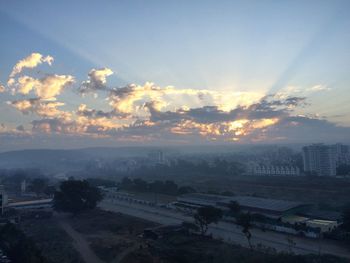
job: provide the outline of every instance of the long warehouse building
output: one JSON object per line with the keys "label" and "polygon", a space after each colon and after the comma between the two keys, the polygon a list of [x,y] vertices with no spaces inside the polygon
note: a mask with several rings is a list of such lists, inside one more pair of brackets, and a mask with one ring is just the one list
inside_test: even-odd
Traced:
{"label": "long warehouse building", "polygon": [[287,215],[299,213],[304,211],[308,209],[310,205],[298,202],[263,198],[258,197],[246,196],[234,196],[230,197],[226,196],[205,194],[197,193],[187,194],[181,196],[177,198],[176,206],[185,208],[190,209],[195,209],[201,206],[205,206],[209,205],[217,207],[223,209],[228,209],[230,202],[235,201],[240,205],[241,209],[247,212],[255,213],[259,213],[272,218],[279,218]]}

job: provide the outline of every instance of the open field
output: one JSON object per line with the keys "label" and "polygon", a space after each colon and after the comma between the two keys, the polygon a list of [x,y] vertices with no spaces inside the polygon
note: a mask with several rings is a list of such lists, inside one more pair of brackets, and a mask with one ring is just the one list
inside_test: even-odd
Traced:
{"label": "open field", "polygon": [[156,226],[156,224],[145,220],[118,213],[109,212],[96,209],[94,210],[83,213],[75,217],[67,218],[66,221],[76,231],[80,234],[82,239],[86,240],[90,248],[102,262],[118,262],[120,257],[123,256],[127,252],[137,247],[144,242],[138,236],[143,233],[144,228]]}
{"label": "open field", "polygon": [[96,209],[78,215],[73,217],[67,214],[56,214],[51,218],[40,218],[24,219],[20,225],[22,229],[36,244],[43,254],[48,263],[85,263],[118,262],[131,251],[143,244],[143,240],[138,236],[143,232],[144,228],[156,226],[156,224],[145,220],[118,213],[108,212]]}
{"label": "open field", "polygon": [[53,263],[83,263],[82,259],[78,252],[74,249],[73,242],[71,238],[61,227],[54,218],[45,218],[41,219],[26,219],[22,221],[20,225],[21,229],[25,232],[27,236],[31,237],[41,251],[43,255],[48,262]]}

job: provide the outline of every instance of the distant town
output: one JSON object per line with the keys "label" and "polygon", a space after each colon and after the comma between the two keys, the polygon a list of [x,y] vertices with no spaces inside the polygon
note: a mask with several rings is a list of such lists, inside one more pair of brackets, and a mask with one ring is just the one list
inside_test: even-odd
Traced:
{"label": "distant town", "polygon": [[[91,243],[89,235],[74,226],[74,219],[59,215],[63,212],[77,214],[78,219],[89,224],[93,217],[122,214],[128,217],[151,222],[137,230],[137,238],[118,234],[124,241],[143,248],[139,250],[130,250],[130,256],[142,252],[149,246],[159,249],[157,242],[166,242],[163,238],[185,232],[195,236],[211,237],[212,242],[223,242],[229,246],[237,245],[257,251],[272,249],[268,254],[285,253],[292,255],[321,254],[350,259],[350,252],[345,246],[349,242],[350,154],[349,146],[340,143],[332,145],[318,144],[306,145],[297,150],[284,146],[263,146],[230,151],[225,148],[205,153],[199,151],[181,152],[177,149],[146,149],[106,149],[107,155],[99,157],[87,154],[90,150],[72,150],[72,157],[78,151],[81,157],[60,159],[61,152],[43,150],[0,153],[0,165],[11,168],[0,170],[0,183],[1,225],[13,224],[37,241],[44,257],[55,258],[55,252],[42,244],[43,233],[29,225],[43,225],[53,227],[69,236],[73,243],[68,247],[76,260],[82,256],[81,248],[73,244],[82,238],[99,262],[111,262],[99,255],[101,249],[108,251],[116,241],[110,240],[102,233],[96,233],[100,244]],[[90,187],[101,194],[92,204],[100,212],[88,212],[90,206],[83,208],[75,198],[85,191],[83,187]],[[12,262],[10,248],[0,251],[3,262]],[[25,158],[37,167],[19,167],[18,163],[25,164]],[[60,255],[60,262],[73,262]],[[119,227],[127,229],[133,227],[127,224]],[[46,162],[40,163],[35,161],[46,158]],[[151,253],[147,250],[148,257],[156,257]],[[63,197],[64,191],[73,191]]]}

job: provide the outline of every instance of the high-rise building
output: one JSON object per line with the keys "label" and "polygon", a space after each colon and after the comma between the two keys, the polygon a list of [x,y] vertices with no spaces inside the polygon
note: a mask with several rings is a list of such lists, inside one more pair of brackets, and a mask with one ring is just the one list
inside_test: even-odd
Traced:
{"label": "high-rise building", "polygon": [[153,151],[148,154],[149,159],[150,159],[155,162],[161,164],[165,163],[164,162],[164,156],[163,151],[159,150],[155,150],[157,151]]}
{"label": "high-rise building", "polygon": [[331,146],[333,151],[335,155],[336,160],[336,164],[337,168],[339,165],[349,165],[350,163],[350,150],[348,145],[340,144],[342,143],[338,143],[336,144]]}
{"label": "high-rise building", "polygon": [[0,213],[3,214],[4,208],[7,203],[7,196],[5,191],[2,185],[0,185]]}
{"label": "high-rise building", "polygon": [[335,152],[332,148],[332,146],[321,144],[314,144],[307,146],[303,147],[303,155],[304,171],[314,173],[320,176],[336,176],[336,156]]}

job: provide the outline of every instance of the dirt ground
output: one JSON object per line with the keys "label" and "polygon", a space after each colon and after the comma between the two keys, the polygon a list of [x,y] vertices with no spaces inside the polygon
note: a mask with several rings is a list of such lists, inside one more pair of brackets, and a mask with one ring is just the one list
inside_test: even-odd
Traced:
{"label": "dirt ground", "polygon": [[[68,214],[55,214],[49,218],[27,218],[22,220],[21,227],[27,235],[33,239],[37,245],[42,251],[46,259],[51,263],[81,263],[88,261],[81,256],[79,252],[82,248],[93,253],[92,256],[97,257],[96,262],[102,262],[111,263],[120,262],[131,252],[141,247],[145,246],[144,241],[140,236],[145,228],[156,226],[155,223],[150,222],[118,213],[114,213],[97,209],[88,211],[73,217]],[[89,263],[93,261],[90,256]]]}
{"label": "dirt ground", "polygon": [[70,218],[69,222],[73,228],[84,236],[89,243],[91,248],[99,258],[105,262],[119,262],[130,252],[140,247],[144,246],[144,240],[140,236],[145,228],[156,226],[156,224],[140,219],[121,214],[104,211],[96,209],[96,210],[86,212],[74,217]]}

